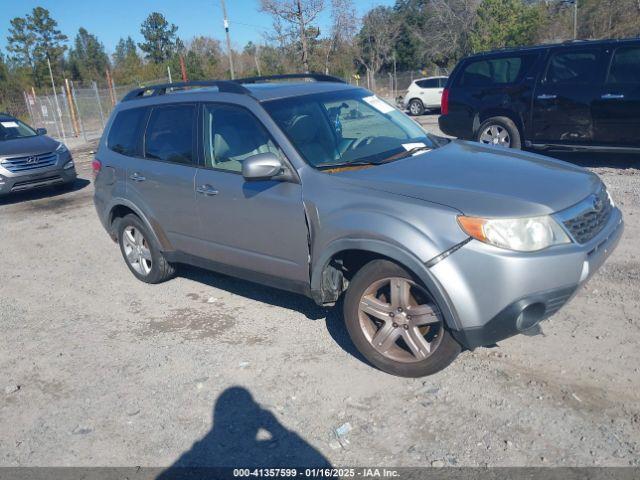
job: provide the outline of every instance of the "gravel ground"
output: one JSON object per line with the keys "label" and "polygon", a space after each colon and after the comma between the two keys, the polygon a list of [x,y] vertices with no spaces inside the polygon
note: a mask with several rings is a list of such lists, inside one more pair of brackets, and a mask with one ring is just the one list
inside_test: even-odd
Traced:
{"label": "gravel ground", "polygon": [[[563,158],[593,169],[603,178],[625,215],[627,226],[624,238],[608,262],[571,303],[543,325],[544,336],[509,338],[498,346],[464,353],[445,371],[424,379],[401,379],[380,372],[365,364],[351,346],[336,310],[320,308],[302,297],[192,268],[182,268],[179,278],[153,287],[135,280],[99,223],[92,204],[88,148],[75,150],[81,178],[73,192],[41,191],[0,200],[0,292],[0,466],[96,466],[199,464],[237,466],[287,464],[418,466],[541,466],[640,465],[640,187],[640,159],[628,157],[570,155]],[[435,132],[436,116],[425,116],[419,121]]]}

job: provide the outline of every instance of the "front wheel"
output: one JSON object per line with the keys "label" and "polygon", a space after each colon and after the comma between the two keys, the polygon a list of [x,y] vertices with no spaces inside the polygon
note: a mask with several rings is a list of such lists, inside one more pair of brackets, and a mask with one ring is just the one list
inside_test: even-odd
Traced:
{"label": "front wheel", "polygon": [[420,377],[434,374],[449,365],[461,351],[461,347],[446,330],[441,312],[434,300],[427,290],[399,265],[386,260],[374,260],[363,267],[353,278],[346,293],[344,304],[344,315],[347,329],[354,344],[367,360],[381,370],[391,374],[406,377]]}
{"label": "front wheel", "polygon": [[521,138],[518,128],[512,120],[506,117],[492,117],[482,123],[476,135],[476,141],[484,144],[517,149],[521,149]]}

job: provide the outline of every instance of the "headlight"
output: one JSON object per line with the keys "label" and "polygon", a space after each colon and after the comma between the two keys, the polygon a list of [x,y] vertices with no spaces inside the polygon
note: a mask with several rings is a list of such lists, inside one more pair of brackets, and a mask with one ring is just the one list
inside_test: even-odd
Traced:
{"label": "headlight", "polygon": [[510,219],[486,219],[475,217],[458,216],[458,221],[462,229],[473,238],[498,247],[518,251],[529,252],[541,250],[553,245],[569,243],[572,242],[557,222],[549,216],[545,216]]}
{"label": "headlight", "polygon": [[75,161],[71,160],[64,164],[63,169],[68,170],[66,169],[70,169],[74,167],[74,162]]}
{"label": "headlight", "polygon": [[68,148],[62,143],[60,143],[56,149],[56,152],[60,154],[68,152]]}

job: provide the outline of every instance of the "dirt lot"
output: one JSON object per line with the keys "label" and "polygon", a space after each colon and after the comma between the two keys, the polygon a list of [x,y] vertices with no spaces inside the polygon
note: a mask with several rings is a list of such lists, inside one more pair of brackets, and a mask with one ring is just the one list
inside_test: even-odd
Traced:
{"label": "dirt lot", "polygon": [[[454,364],[436,376],[416,380],[391,377],[370,367],[354,352],[336,310],[319,308],[305,298],[192,268],[182,268],[179,278],[155,287],[138,282],[128,271],[115,244],[107,236],[96,218],[92,198],[88,149],[75,151],[81,178],[74,192],[43,191],[0,200],[0,441],[0,466],[35,465],[95,466],[198,464],[235,466],[293,464],[406,466],[439,465],[541,466],[640,465],[640,160],[628,157],[570,155],[563,158],[588,167],[601,175],[626,216],[626,233],[618,249],[577,298],[544,325],[544,336],[511,338],[495,348],[464,352]],[[435,116],[420,119],[433,130]]]}

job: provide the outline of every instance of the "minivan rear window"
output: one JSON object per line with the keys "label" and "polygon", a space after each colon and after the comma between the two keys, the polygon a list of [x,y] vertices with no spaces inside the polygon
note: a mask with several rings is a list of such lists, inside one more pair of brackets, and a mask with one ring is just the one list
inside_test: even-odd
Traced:
{"label": "minivan rear window", "polygon": [[135,108],[121,111],[117,114],[110,129],[107,141],[107,145],[109,149],[123,155],[131,156],[135,156],[139,154],[138,149],[140,126],[146,115],[147,108]]}
{"label": "minivan rear window", "polygon": [[535,59],[537,55],[519,55],[521,56],[490,58],[474,61],[468,64],[464,69],[458,82],[459,86],[473,87],[506,84],[517,82],[524,76]]}

